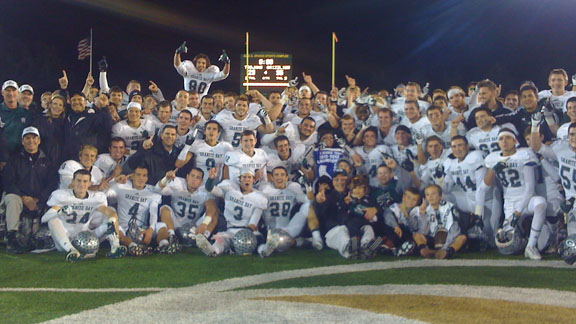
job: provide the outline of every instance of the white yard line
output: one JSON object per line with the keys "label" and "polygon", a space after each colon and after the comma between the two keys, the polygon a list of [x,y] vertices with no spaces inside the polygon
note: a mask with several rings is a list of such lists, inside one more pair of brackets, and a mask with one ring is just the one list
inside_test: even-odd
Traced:
{"label": "white yard line", "polygon": [[421,260],[409,261],[404,260],[393,262],[376,262],[285,271],[235,278],[201,284],[186,288],[164,289],[157,293],[55,319],[49,323],[81,322],[86,323],[136,323],[161,321],[175,323],[293,323],[364,323],[374,321],[381,323],[422,323],[388,314],[380,314],[349,308],[326,305],[258,300],[250,298],[261,297],[312,294],[355,294],[362,293],[407,294],[434,295],[499,299],[568,307],[573,307],[576,293],[541,289],[442,285],[396,285],[279,289],[266,289],[235,291],[231,290],[287,279],[349,272],[418,267],[490,266],[501,267],[533,267],[572,268],[561,261],[495,260]]}

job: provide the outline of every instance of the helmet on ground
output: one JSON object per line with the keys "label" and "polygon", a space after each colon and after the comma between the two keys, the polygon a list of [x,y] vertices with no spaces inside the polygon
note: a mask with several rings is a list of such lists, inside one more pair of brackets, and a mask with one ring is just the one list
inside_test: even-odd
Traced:
{"label": "helmet on ground", "polygon": [[277,235],[279,239],[278,240],[278,245],[275,250],[277,252],[284,252],[288,250],[293,244],[293,239],[285,230],[281,229],[273,229],[271,230],[270,230],[268,235]]}
{"label": "helmet on ground", "polygon": [[573,265],[576,261],[576,234],[571,234],[573,235],[570,235],[563,241],[558,249],[558,252],[561,258],[567,263]]}
{"label": "helmet on ground", "polygon": [[80,253],[85,254],[97,254],[99,247],[99,238],[95,235],[93,231],[82,231],[76,235],[76,237],[72,240],[72,244]]}
{"label": "helmet on ground", "polygon": [[175,232],[181,244],[186,247],[196,247],[196,242],[195,238],[196,232],[196,227],[191,223],[186,223],[180,227],[175,230]]}
{"label": "helmet on ground", "polygon": [[234,235],[233,240],[233,248],[235,253],[241,255],[249,255],[254,253],[257,247],[257,238],[250,229],[241,229]]}

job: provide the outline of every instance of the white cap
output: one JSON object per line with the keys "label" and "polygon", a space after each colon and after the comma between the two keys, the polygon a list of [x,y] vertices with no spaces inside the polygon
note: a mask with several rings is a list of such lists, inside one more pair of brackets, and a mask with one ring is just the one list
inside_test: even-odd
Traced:
{"label": "white cap", "polygon": [[138,110],[142,110],[141,104],[136,102],[130,102],[127,106],[126,110],[130,110],[132,108],[137,108]]}
{"label": "white cap", "polygon": [[252,174],[250,175],[255,176],[255,171],[250,168],[242,168],[240,172],[240,176],[244,175],[245,174]]}
{"label": "white cap", "polygon": [[22,133],[22,137],[23,139],[25,135],[30,134],[34,134],[40,137],[40,134],[37,128],[30,126],[25,128]]}
{"label": "white cap", "polygon": [[11,80],[8,80],[4,82],[2,86],[2,90],[4,90],[9,87],[13,87],[18,90],[18,85],[15,81]]}
{"label": "white cap", "polygon": [[310,87],[306,85],[304,85],[299,88],[299,92],[303,92],[301,91],[306,90],[311,93],[312,92]]}
{"label": "white cap", "polygon": [[34,94],[34,90],[33,90],[32,86],[28,85],[29,84],[25,84],[21,86],[20,85],[19,91],[21,92],[25,91],[29,91],[33,94]]}
{"label": "white cap", "polygon": [[448,98],[448,99],[454,95],[459,93],[460,94],[463,96],[465,96],[466,95],[462,89],[457,88],[453,88],[449,90],[447,94]]}

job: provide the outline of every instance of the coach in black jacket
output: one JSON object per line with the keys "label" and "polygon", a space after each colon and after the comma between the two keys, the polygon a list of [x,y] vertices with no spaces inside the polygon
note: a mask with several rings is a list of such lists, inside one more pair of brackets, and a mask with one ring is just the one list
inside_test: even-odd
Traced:
{"label": "coach in black jacket", "polygon": [[38,217],[44,208],[49,197],[52,191],[56,189],[57,181],[57,168],[43,152],[39,150],[40,141],[40,135],[38,129],[34,127],[28,127],[23,130],[22,137],[22,149],[10,156],[5,169],[3,180],[5,192],[4,203],[6,207],[7,230],[8,246],[7,251],[10,253],[22,253],[24,249],[16,241],[16,233],[20,221],[21,215],[25,214],[30,217]]}
{"label": "coach in black jacket", "polygon": [[174,146],[177,136],[175,125],[165,125],[160,134],[160,139],[154,140],[151,138],[144,141],[141,148],[129,158],[123,168],[123,173],[129,173],[133,170],[142,165],[148,167],[149,172],[148,184],[154,185],[165,176],[166,172],[176,169],[175,163],[180,152],[181,151]]}

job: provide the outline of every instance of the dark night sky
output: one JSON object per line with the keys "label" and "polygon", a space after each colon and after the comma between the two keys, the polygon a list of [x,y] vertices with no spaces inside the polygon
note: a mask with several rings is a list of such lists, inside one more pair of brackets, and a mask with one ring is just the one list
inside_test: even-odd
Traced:
{"label": "dark night sky", "polygon": [[94,29],[94,63],[103,55],[108,57],[110,66],[109,83],[124,88],[129,79],[155,80],[170,97],[182,86],[181,78],[172,67],[173,50],[185,39],[190,47],[186,59],[199,52],[207,53],[215,64],[222,49],[227,49],[232,59],[232,74],[227,80],[215,84],[211,89],[239,90],[239,58],[244,49],[244,32],[249,31],[251,35],[251,51],[273,51],[291,53],[293,57],[294,71],[311,73],[319,86],[327,90],[330,83],[331,53],[331,32],[336,31],[340,41],[337,46],[337,85],[345,86],[344,74],[355,76],[361,86],[392,89],[399,82],[416,81],[421,83],[430,82],[432,88],[445,88],[454,84],[465,86],[467,82],[488,77],[503,84],[504,90],[516,88],[522,80],[533,79],[540,88],[545,88],[548,70],[558,67],[565,68],[570,75],[576,73],[576,47],[574,43],[576,2],[568,0],[432,1],[262,1],[125,1],[93,0],[72,1],[0,0],[0,80],[11,78],[21,83],[30,83],[39,90],[56,88],[61,68],[69,71],[72,87],[80,88],[88,71],[88,63],[77,61],[76,43]]}

